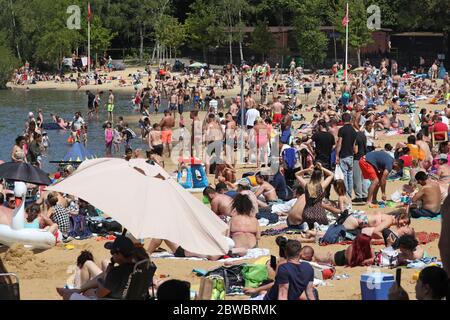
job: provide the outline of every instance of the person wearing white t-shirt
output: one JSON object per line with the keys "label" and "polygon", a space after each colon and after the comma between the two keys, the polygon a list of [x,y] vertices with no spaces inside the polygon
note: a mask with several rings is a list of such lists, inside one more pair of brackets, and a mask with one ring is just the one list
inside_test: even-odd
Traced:
{"label": "person wearing white t-shirt", "polygon": [[199,72],[200,77],[204,77],[205,69],[203,68],[201,68]]}
{"label": "person wearing white t-shirt", "polygon": [[214,111],[216,115],[218,111],[218,99],[217,101],[215,97],[214,96],[210,102],[209,101],[209,106],[210,108],[214,108]]}
{"label": "person wearing white t-shirt", "polygon": [[246,124],[248,129],[252,129],[254,126],[256,119],[260,117],[260,112],[254,107],[253,107],[247,111],[246,116]]}

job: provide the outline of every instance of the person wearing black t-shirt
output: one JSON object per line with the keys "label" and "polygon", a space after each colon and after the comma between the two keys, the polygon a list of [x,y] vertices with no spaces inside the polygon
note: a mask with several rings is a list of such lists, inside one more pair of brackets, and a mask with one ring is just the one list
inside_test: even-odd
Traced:
{"label": "person wearing black t-shirt", "polygon": [[338,140],[336,148],[336,165],[339,165],[342,170],[344,174],[344,181],[348,195],[352,199],[353,179],[353,164],[354,146],[357,134],[355,129],[351,126],[351,115],[347,113],[343,113],[342,119],[344,123],[343,127],[339,129],[338,134]]}
{"label": "person wearing black t-shirt", "polygon": [[353,164],[353,185],[355,193],[356,199],[353,201],[356,203],[362,203],[367,201],[368,189],[371,181],[364,179],[359,165],[359,161],[362,157],[366,155],[367,151],[367,139],[363,131],[358,131],[355,142],[355,150]]}
{"label": "person wearing black t-shirt", "polygon": [[311,265],[306,262],[300,262],[301,246],[301,242],[294,240],[289,240],[286,245],[285,254],[287,262],[280,265],[278,268],[274,284],[264,297],[264,300],[300,300],[304,292],[307,300],[316,300],[313,291],[314,271]]}
{"label": "person wearing black t-shirt", "polygon": [[[311,139],[315,146],[314,148],[316,155],[316,159],[315,157],[316,162],[320,162],[324,168],[329,169],[327,170],[332,170],[331,163],[331,156],[335,143],[335,139],[333,135],[327,130],[327,126],[326,121],[322,119],[318,121],[318,132],[314,133]],[[325,191],[325,196],[328,200],[330,195],[331,184]]]}
{"label": "person wearing black t-shirt", "polygon": [[118,236],[114,242],[108,242],[103,246],[110,251],[112,256],[110,264],[104,273],[101,274],[85,283],[80,289],[68,289],[58,288],[57,291],[65,300],[86,300],[109,299],[120,299],[124,298],[124,292],[127,288],[130,277],[134,269],[135,264],[134,260],[134,256],[136,249],[132,240],[124,236]]}
{"label": "person wearing black t-shirt", "polygon": [[86,90],[86,94],[88,97],[88,108],[89,110],[88,115],[90,118],[93,114],[95,107],[94,101],[95,101],[96,96],[88,90],[87,92]]}

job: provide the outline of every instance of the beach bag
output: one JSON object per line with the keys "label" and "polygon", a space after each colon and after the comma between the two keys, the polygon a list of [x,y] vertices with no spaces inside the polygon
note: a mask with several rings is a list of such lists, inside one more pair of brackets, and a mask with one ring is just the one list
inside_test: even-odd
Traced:
{"label": "beach bag", "polygon": [[225,283],[226,293],[228,294],[232,292],[232,287],[244,287],[245,281],[242,272],[244,265],[235,265],[237,266],[225,267],[223,266],[210,271],[206,275],[206,277],[214,276],[218,276],[223,278]]}
{"label": "beach bag", "polygon": [[375,256],[375,265],[382,267],[394,267],[398,266],[399,261],[398,256],[398,252],[391,247],[389,247],[382,250]]}
{"label": "beach bag", "polygon": [[122,226],[116,221],[110,218],[94,217],[89,217],[85,220],[87,221],[87,225],[90,231],[93,233],[100,235],[107,235],[111,233],[118,232],[122,232]]}
{"label": "beach bag", "polygon": [[339,224],[335,224],[330,226],[323,237],[319,239],[319,243],[322,244],[335,244],[341,242],[345,239],[346,233],[346,231],[343,225]]}
{"label": "beach bag", "polygon": [[86,219],[86,216],[82,215],[78,214],[80,215],[75,215],[71,217],[72,221],[72,228],[70,232],[69,231],[69,236],[73,237],[77,237],[86,238],[91,236],[92,234],[88,227]]}
{"label": "beach bag", "polygon": [[225,300],[226,291],[225,288],[225,283],[224,278],[220,276],[214,275],[215,276],[210,276],[202,278],[201,280],[198,298],[200,300]]}
{"label": "beach bag", "polygon": [[259,287],[262,283],[268,279],[268,273],[266,265],[245,265],[242,270],[242,272],[245,282],[245,287],[248,288],[255,288]]}
{"label": "beach bag", "polygon": [[340,166],[338,164],[335,169],[334,178],[336,180],[343,180],[345,179],[344,174]]}

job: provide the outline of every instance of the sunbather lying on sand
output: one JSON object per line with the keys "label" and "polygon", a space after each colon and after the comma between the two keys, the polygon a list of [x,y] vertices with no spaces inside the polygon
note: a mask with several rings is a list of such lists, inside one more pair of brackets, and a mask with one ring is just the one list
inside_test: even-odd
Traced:
{"label": "sunbather lying on sand", "polygon": [[371,248],[371,237],[365,234],[359,234],[353,241],[351,245],[344,250],[333,253],[334,252],[329,252],[326,254],[315,253],[313,261],[320,263],[327,263],[332,264],[338,266],[348,266],[352,267],[361,266],[368,266],[374,264],[374,252]]}
{"label": "sunbather lying on sand", "polygon": [[347,217],[347,218],[343,224],[345,230],[349,231],[359,229],[361,229],[362,232],[375,239],[383,239],[382,231],[393,226],[401,227],[406,226],[410,224],[410,218],[407,212],[407,208],[402,208],[392,213],[386,214],[378,211],[371,213],[354,213]]}

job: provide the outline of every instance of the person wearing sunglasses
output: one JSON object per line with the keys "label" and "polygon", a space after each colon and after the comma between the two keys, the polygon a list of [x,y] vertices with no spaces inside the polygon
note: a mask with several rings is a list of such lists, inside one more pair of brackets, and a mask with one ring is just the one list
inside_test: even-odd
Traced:
{"label": "person wearing sunglasses", "polygon": [[134,258],[136,254],[137,250],[139,250],[129,238],[122,236],[118,236],[114,242],[109,242],[105,244],[105,249],[110,250],[111,256],[111,261],[105,271],[96,277],[82,285],[80,289],[73,289],[57,288],[57,292],[62,296],[64,300],[86,300],[109,299],[121,299],[135,264]]}

